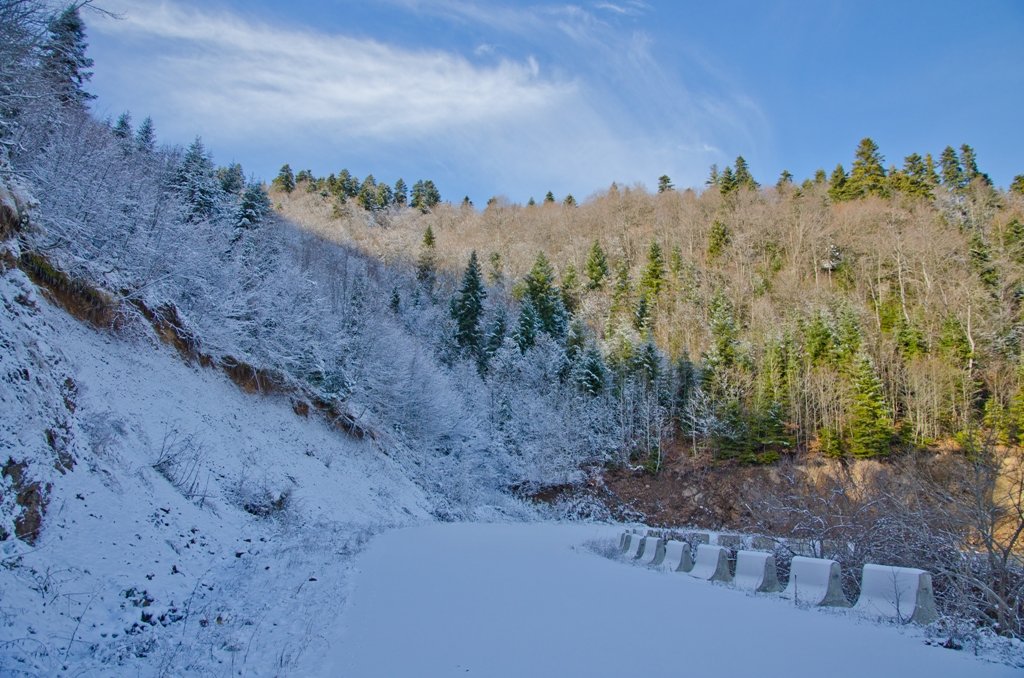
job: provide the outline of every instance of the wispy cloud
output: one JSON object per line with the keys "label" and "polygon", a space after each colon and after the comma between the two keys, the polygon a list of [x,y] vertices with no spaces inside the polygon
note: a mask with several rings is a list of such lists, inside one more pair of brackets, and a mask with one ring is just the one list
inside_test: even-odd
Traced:
{"label": "wispy cloud", "polygon": [[[141,6],[114,2],[124,19],[98,21],[96,30],[165,42],[166,48],[151,61],[134,63],[135,77],[167,84],[162,103],[177,114],[230,119],[231,128],[241,135],[288,126],[334,124],[353,137],[387,138],[410,137],[459,128],[480,122],[514,118],[559,105],[574,92],[574,83],[541,79],[535,60],[504,61],[481,67],[452,52],[407,49],[372,40],[275,27],[166,2]],[[127,63],[120,68],[132,70],[134,65]]]}
{"label": "wispy cloud", "polygon": [[698,57],[683,66],[664,64],[654,37],[639,28],[640,16],[654,12],[646,3],[633,0],[524,7],[496,2],[480,3],[467,0],[385,0],[391,11],[451,26],[465,41],[431,49],[309,29],[271,25],[233,14],[202,9],[186,0],[151,2],[104,0],[124,15],[123,21],[105,20],[91,27],[138,52],[115,63],[125,87],[147,88],[146,105],[159,114],[158,127],[167,130],[163,117],[186,121],[182,129],[198,129],[244,164],[255,143],[302,165],[332,171],[341,148],[349,156],[362,153],[374,171],[387,157],[393,167],[406,167],[419,158],[418,175],[460,182],[451,191],[505,193],[518,200],[552,190],[584,196],[615,181],[650,183],[666,172],[680,185],[700,185],[710,163],[722,163],[727,139],[759,137],[764,125],[756,104],[730,86],[690,89],[687,68],[707,74]]}

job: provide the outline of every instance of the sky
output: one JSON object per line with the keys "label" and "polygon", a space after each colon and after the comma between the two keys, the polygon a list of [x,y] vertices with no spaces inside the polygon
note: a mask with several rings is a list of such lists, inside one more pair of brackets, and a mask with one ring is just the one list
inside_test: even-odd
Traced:
{"label": "sky", "polygon": [[468,196],[479,206],[494,195],[520,203],[552,193],[581,200],[616,183],[654,188],[665,173],[678,188],[702,186],[713,163],[724,168],[742,154],[758,181],[771,185],[785,168],[800,180],[842,162],[848,168],[859,140],[867,136],[877,141],[887,164],[902,165],[904,156],[967,143],[976,149],[980,168],[1002,187],[1024,171],[1024,49],[1024,3],[1017,0],[927,1],[733,0],[727,3],[690,0],[583,0],[576,3],[457,0],[308,0],[296,4],[270,0],[98,0],[117,17],[86,10],[94,112],[113,119],[127,109],[136,121],[152,116],[160,143],[187,145],[199,134],[219,165],[237,161],[254,177],[271,180],[284,163],[323,176],[347,168],[360,179],[371,173],[379,181],[432,179],[448,201]]}

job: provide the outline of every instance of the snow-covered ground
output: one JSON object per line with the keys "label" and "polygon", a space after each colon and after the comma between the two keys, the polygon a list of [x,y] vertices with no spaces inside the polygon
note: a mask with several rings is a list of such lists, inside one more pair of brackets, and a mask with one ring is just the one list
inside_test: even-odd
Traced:
{"label": "snow-covered ground", "polygon": [[[247,396],[217,371],[190,365],[140,330],[126,338],[95,331],[49,304],[19,271],[8,271],[0,278],[0,463],[25,461],[30,476],[52,486],[42,531],[32,547],[10,535],[0,546],[0,675],[55,675],[59,674],[120,675],[261,675],[287,674],[310,640],[343,607],[349,591],[350,561],[371,534],[390,527],[432,519],[430,501],[394,461],[368,443],[346,437],[315,419],[296,416],[286,398]],[[153,467],[162,452],[178,458],[165,469],[179,481],[177,487]],[[15,508],[10,477],[0,487],[8,517]],[[72,470],[54,468],[57,448],[75,458]],[[53,444],[47,442],[46,430],[55,431]]]}
{"label": "snow-covered ground", "polygon": [[319,638],[303,657],[302,674],[326,676],[649,676],[664,675],[725,676],[874,676],[983,677],[1021,675],[1018,669],[927,644],[921,629],[876,624],[846,610],[802,609],[774,595],[745,593],[676,573],[659,572],[602,556],[593,547],[612,548],[620,530],[608,526],[558,525],[433,524],[390,531],[375,538],[358,560],[354,593],[334,635]]}

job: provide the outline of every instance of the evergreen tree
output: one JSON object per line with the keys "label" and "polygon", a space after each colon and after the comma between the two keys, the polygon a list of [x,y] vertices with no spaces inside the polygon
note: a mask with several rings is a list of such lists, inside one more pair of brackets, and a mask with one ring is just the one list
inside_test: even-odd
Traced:
{"label": "evergreen tree", "polygon": [[717,185],[720,191],[724,195],[728,195],[737,188],[737,183],[735,179],[733,171],[730,166],[726,166],[722,172]]}
{"label": "evergreen tree", "polygon": [[616,266],[615,275],[615,279],[612,291],[612,300],[611,307],[609,311],[609,323],[617,316],[628,311],[631,304],[632,290],[632,285],[630,279],[630,269],[627,261],[621,259]]}
{"label": "evergreen tree", "polygon": [[69,105],[83,106],[96,96],[84,91],[85,83],[91,79],[92,73],[86,69],[92,68],[93,60],[86,56],[85,25],[79,13],[80,4],[69,4],[63,11],[52,19],[48,26],[48,34],[41,58],[41,66],[43,73],[54,89],[61,103]]}
{"label": "evergreen tree", "polygon": [[891,175],[894,189],[905,194],[917,197],[930,198],[932,186],[927,167],[922,157],[917,152],[905,157],[902,171]]}
{"label": "evergreen tree", "polygon": [[962,144],[960,148],[960,159],[964,174],[964,180],[968,185],[976,179],[980,179],[983,184],[987,186],[991,186],[991,181],[987,174],[980,172],[977,164],[976,153],[970,145],[966,144]]}
{"label": "evergreen tree", "polygon": [[373,175],[369,174],[364,180],[357,196],[357,203],[365,210],[372,212],[379,210],[377,185]]}
{"label": "evergreen tree", "polygon": [[246,184],[236,213],[235,224],[236,228],[248,229],[259,224],[270,211],[271,205],[269,197],[264,190],[261,184],[255,181],[251,181]]}
{"label": "evergreen tree", "polygon": [[292,170],[289,164],[285,164],[281,168],[278,175],[273,181],[272,183],[274,187],[287,193],[293,192],[296,186],[295,178]]}
{"label": "evergreen tree", "polygon": [[566,266],[562,274],[561,281],[561,293],[563,305],[566,310],[569,314],[574,314],[578,310],[580,301],[580,282],[578,273],[574,265],[570,262]]}
{"label": "evergreen tree", "polygon": [[432,287],[436,273],[436,244],[434,235],[431,226],[427,226],[421,244],[421,249],[417,264],[417,279],[426,286]]}
{"label": "evergreen tree", "polygon": [[830,177],[828,193],[830,198],[836,202],[840,202],[849,199],[851,196],[847,185],[849,180],[845,170],[841,164],[837,164]]}
{"label": "evergreen tree", "polygon": [[531,196],[528,201],[527,204],[528,208],[536,205],[536,203],[533,197]]}
{"label": "evergreen tree", "polygon": [[523,302],[513,338],[521,352],[525,352],[536,344],[537,336],[541,329],[541,322],[536,308],[530,299],[526,298]]}
{"label": "evergreen tree", "polygon": [[893,432],[884,396],[882,384],[877,375],[873,363],[865,353],[859,353],[852,366],[852,375],[853,399],[851,407],[849,427],[849,448],[852,455],[857,458],[874,458],[888,456]]}
{"label": "evergreen tree", "polygon": [[936,165],[934,159],[930,153],[926,153],[924,157],[925,171],[925,178],[928,184],[932,188],[937,187],[940,183],[940,178],[936,169]]}
{"label": "evergreen tree", "polygon": [[647,263],[643,272],[639,285],[641,296],[647,300],[648,304],[652,304],[662,289],[665,283],[665,267],[661,247],[656,241],[652,241],[648,252]]}
{"label": "evergreen tree", "polygon": [[1013,179],[1010,185],[1009,190],[1011,193],[1015,193],[1019,195],[1024,195],[1024,174],[1020,174],[1013,177]]}
{"label": "evergreen tree", "polygon": [[887,192],[886,172],[883,166],[883,158],[876,143],[871,138],[865,138],[860,141],[847,184],[848,195],[853,198],[858,198],[870,195],[885,196]]}
{"label": "evergreen tree", "polygon": [[940,164],[942,181],[942,185],[948,189],[955,192],[963,189],[967,183],[962,166],[956,152],[951,146],[946,146],[940,157]]}
{"label": "evergreen tree", "polygon": [[390,185],[383,182],[377,185],[376,197],[375,201],[378,209],[387,209],[394,204],[394,194]]}
{"label": "evergreen tree", "polygon": [[548,191],[545,196],[544,201],[545,204],[552,204],[556,201],[555,200],[553,193],[550,191]]}
{"label": "evergreen tree", "polygon": [[674,190],[674,187],[670,178],[668,175],[661,175],[658,180],[658,193],[663,193]]}
{"label": "evergreen tree", "polygon": [[346,200],[352,199],[357,197],[361,187],[359,180],[346,169],[342,169],[339,174],[337,180],[337,185],[340,191],[340,196]]}
{"label": "evergreen tree", "polygon": [[709,233],[708,252],[709,259],[714,260],[721,256],[731,241],[731,236],[728,227],[720,221],[716,220],[712,225]]}
{"label": "evergreen tree", "polygon": [[115,137],[122,140],[130,140],[133,136],[133,132],[131,122],[131,116],[129,111],[124,111],[118,118],[112,130]]}
{"label": "evergreen tree", "polygon": [[574,382],[580,390],[592,396],[600,395],[605,389],[608,377],[607,368],[599,350],[591,343],[586,349],[581,359],[577,362],[572,374]]}
{"label": "evergreen tree", "polygon": [[147,116],[140,125],[136,133],[135,140],[136,149],[146,153],[154,152],[156,143],[155,138],[155,129],[151,117]]}
{"label": "evergreen tree", "polygon": [[827,183],[827,176],[825,170],[822,168],[818,168],[815,172],[813,181],[815,185],[821,185]]}
{"label": "evergreen tree", "polygon": [[599,241],[595,240],[588,254],[585,264],[585,274],[588,280],[587,286],[589,290],[601,289],[608,274],[608,264],[606,256],[600,245]]}
{"label": "evergreen tree", "polygon": [[754,179],[749,169],[747,162],[742,156],[738,156],[735,161],[733,173],[733,182],[735,188],[742,188],[752,190],[757,190],[760,186]]}
{"label": "evergreen tree", "polygon": [[455,337],[457,345],[481,363],[483,359],[485,346],[481,323],[483,312],[483,304],[486,294],[475,249],[471,254],[458,294],[451,302],[451,314],[457,328]]}
{"label": "evergreen tree", "polygon": [[709,311],[709,328],[711,333],[712,345],[709,353],[705,360],[709,369],[728,368],[735,364],[738,356],[739,346],[739,335],[733,306],[729,299],[719,292],[712,299]]}
{"label": "evergreen tree", "polygon": [[781,173],[776,185],[776,190],[782,190],[787,187],[793,185],[793,175],[788,170],[784,169]]}
{"label": "evergreen tree", "polygon": [[197,136],[186,152],[174,175],[173,185],[175,189],[184,199],[187,205],[186,220],[191,223],[213,218],[217,205],[217,200],[220,188],[216,178],[214,165],[200,138]]}
{"label": "evergreen tree", "polygon": [[393,191],[394,204],[399,207],[404,207],[408,202],[408,189],[403,179],[401,178],[396,180]]}
{"label": "evergreen tree", "polygon": [[577,203],[574,197],[569,193],[564,200],[563,205],[567,207],[575,207]]}
{"label": "evergreen tree", "polygon": [[553,268],[543,252],[539,252],[531,270],[525,279],[526,294],[536,312],[541,328],[548,334],[557,338],[565,334],[566,324],[565,309],[562,303],[560,291],[554,284],[555,277]]}
{"label": "evergreen tree", "polygon": [[240,195],[246,188],[246,183],[242,166],[238,163],[232,163],[230,166],[218,168],[216,173],[217,179],[221,189],[224,193],[231,195]]}
{"label": "evergreen tree", "polygon": [[707,187],[720,188],[721,178],[717,164],[712,164],[709,173],[709,178],[704,182]]}

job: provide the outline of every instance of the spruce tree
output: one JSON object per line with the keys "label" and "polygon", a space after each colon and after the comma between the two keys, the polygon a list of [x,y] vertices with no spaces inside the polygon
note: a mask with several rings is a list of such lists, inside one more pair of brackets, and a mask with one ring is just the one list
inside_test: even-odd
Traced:
{"label": "spruce tree", "polygon": [[484,354],[484,339],[481,327],[481,320],[483,313],[483,304],[486,294],[475,249],[471,254],[458,294],[451,302],[451,315],[456,324],[455,340],[458,346],[480,362]]}
{"label": "spruce tree", "polygon": [[877,458],[889,455],[893,431],[884,396],[882,384],[877,375],[871,359],[865,353],[859,353],[853,363],[851,376],[853,388],[849,427],[849,451],[855,458]]}
{"label": "spruce tree", "polygon": [[372,212],[379,210],[377,185],[375,179],[371,173],[364,179],[357,197],[357,202],[364,210]]}
{"label": "spruce tree", "polygon": [[580,285],[579,276],[575,267],[572,263],[568,263],[563,272],[561,278],[561,294],[563,305],[569,314],[574,314],[578,309],[580,301]]}
{"label": "spruce tree", "polygon": [[716,219],[713,223],[709,232],[708,249],[707,251],[709,260],[714,260],[724,254],[726,247],[731,243],[731,236],[728,227],[720,221]]}
{"label": "spruce tree", "polygon": [[152,153],[155,149],[156,145],[154,124],[151,118],[147,116],[140,125],[136,133],[135,140],[135,144],[137,149],[145,153]]}
{"label": "spruce tree", "polygon": [[788,170],[784,169],[780,174],[779,178],[776,183],[776,190],[782,190],[792,185],[793,183],[793,175]]}
{"label": "spruce tree", "polygon": [[260,183],[255,181],[251,181],[245,185],[237,210],[235,220],[235,227],[245,229],[251,228],[262,222],[266,215],[270,212],[271,206],[270,200]]}
{"label": "spruce tree", "polygon": [[850,198],[850,193],[847,185],[849,180],[845,170],[841,164],[837,164],[830,177],[829,181],[828,196],[835,202],[840,202]]}
{"label": "spruce tree", "polygon": [[575,207],[577,203],[574,197],[569,193],[564,200],[563,205],[567,207]]}
{"label": "spruce tree", "polygon": [[858,198],[870,195],[883,196],[887,195],[886,174],[883,164],[884,158],[880,153],[877,145],[871,138],[864,138],[859,143],[854,161],[847,184],[849,197]]}
{"label": "spruce tree", "polygon": [[964,172],[956,152],[951,146],[947,146],[942,152],[940,156],[940,162],[942,185],[952,191],[959,191],[963,189],[967,182],[965,179]]}
{"label": "spruce tree", "polygon": [[212,218],[217,207],[217,200],[220,189],[213,163],[200,138],[196,137],[187,150],[174,175],[173,184],[176,191],[183,197],[187,206],[186,221],[193,223]]}
{"label": "spruce tree", "polygon": [[566,327],[565,309],[562,302],[560,292],[554,283],[555,277],[553,268],[543,252],[539,252],[534,264],[531,270],[525,279],[526,294],[536,312],[541,328],[548,334],[557,338],[564,334]]}
{"label": "spruce tree", "polygon": [[523,302],[520,312],[513,338],[521,351],[525,352],[536,344],[537,335],[542,330],[541,321],[536,308],[530,299],[526,298]]}
{"label": "spruce tree", "polygon": [[130,112],[124,111],[118,118],[112,130],[115,137],[122,140],[130,140],[133,135]]}
{"label": "spruce tree", "polygon": [[421,250],[417,262],[417,279],[426,286],[432,287],[436,273],[436,261],[435,238],[431,226],[427,225],[421,244]]}
{"label": "spruce tree", "polygon": [[735,161],[733,173],[733,182],[735,188],[742,188],[752,190],[757,190],[760,186],[754,179],[749,169],[747,162],[742,156],[738,156]]}
{"label": "spruce tree", "polygon": [[663,193],[674,190],[674,187],[670,178],[668,175],[661,175],[658,180],[658,193]]}
{"label": "spruce tree", "polygon": [[544,201],[545,204],[552,204],[556,201],[555,200],[553,193],[550,191],[548,191],[545,196]]}
{"label": "spruce tree", "polygon": [[92,73],[86,69],[92,68],[93,60],[86,56],[85,25],[79,13],[80,4],[71,4],[51,20],[47,28],[48,34],[41,59],[41,69],[53,88],[60,102],[66,105],[83,106],[96,96],[84,91],[85,83],[91,79]]}
{"label": "spruce tree", "polygon": [[1015,193],[1019,195],[1024,195],[1024,173],[1019,175],[1015,175],[1009,187],[1009,191],[1012,193]]}
{"label": "spruce tree", "polygon": [[599,241],[595,240],[588,254],[585,264],[585,274],[588,280],[587,287],[589,290],[601,289],[608,275],[608,264],[606,256],[600,245]]}
{"label": "spruce tree", "polygon": [[652,304],[662,289],[665,283],[665,266],[661,248],[657,241],[652,241],[648,251],[647,263],[644,269],[639,285],[641,296],[647,299],[648,304]]}
{"label": "spruce tree", "polygon": [[246,183],[243,168],[239,163],[233,163],[226,167],[217,168],[216,176],[222,191],[227,194],[232,195],[239,195],[246,189]]}
{"label": "spruce tree", "polygon": [[277,176],[272,183],[274,187],[287,193],[293,192],[296,186],[295,176],[290,165],[286,163],[281,168]]}
{"label": "spruce tree", "polygon": [[408,189],[403,179],[399,177],[394,184],[393,192],[394,204],[399,207],[404,207],[408,201]]}

